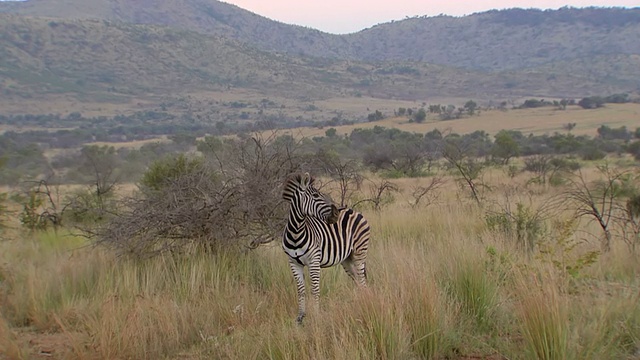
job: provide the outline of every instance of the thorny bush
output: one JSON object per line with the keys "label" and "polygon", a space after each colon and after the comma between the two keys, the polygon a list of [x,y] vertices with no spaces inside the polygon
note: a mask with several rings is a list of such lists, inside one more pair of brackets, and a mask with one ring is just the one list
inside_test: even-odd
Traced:
{"label": "thorny bush", "polygon": [[300,145],[292,137],[247,137],[222,142],[208,148],[206,144],[199,144],[205,159],[180,155],[172,159],[164,159],[159,165],[151,167],[150,172],[155,172],[144,177],[138,195],[123,200],[125,205],[123,211],[93,233],[99,243],[115,248],[118,252],[144,258],[168,251],[177,252],[184,251],[194,246],[213,251],[222,246],[243,246],[254,247],[278,237],[283,228],[287,209],[281,199],[282,184],[287,175],[306,167],[305,157],[295,150]]}

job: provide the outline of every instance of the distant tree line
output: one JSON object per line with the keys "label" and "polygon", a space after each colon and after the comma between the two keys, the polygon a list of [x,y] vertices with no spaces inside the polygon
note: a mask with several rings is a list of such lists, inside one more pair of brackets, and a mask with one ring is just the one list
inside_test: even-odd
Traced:
{"label": "distant tree line", "polygon": [[489,12],[493,21],[503,23],[512,26],[539,26],[545,23],[549,24],[558,23],[566,23],[573,24],[577,22],[581,22],[593,26],[598,26],[617,27],[624,26],[630,23],[637,24],[640,20],[640,10],[636,9],[611,8],[591,7],[581,9],[569,7],[564,7],[557,10],[521,9],[494,10]]}
{"label": "distant tree line", "polygon": [[[342,158],[355,160],[374,171],[382,171],[392,176],[418,176],[429,173],[435,161],[441,158],[444,144],[454,142],[464,149],[466,156],[483,159],[500,164],[507,164],[510,159],[520,156],[545,155],[562,155],[584,160],[599,160],[610,154],[621,154],[627,152],[640,159],[640,128],[630,132],[625,126],[614,128],[604,125],[597,129],[597,136],[574,135],[569,132],[539,135],[526,135],[519,131],[503,130],[492,136],[484,131],[477,131],[463,135],[435,130],[422,134],[377,126],[368,129],[356,128],[349,135],[338,136],[335,128],[326,129],[325,136],[303,139],[300,149],[309,153],[332,152]],[[105,156],[119,171],[125,180],[135,181],[150,163],[167,155],[197,150],[204,153],[216,145],[218,136],[208,136],[203,140],[197,140],[195,135],[187,132],[169,136],[168,141],[147,143],[138,149],[128,148],[115,149],[110,146],[87,146],[61,151],[48,159],[44,154],[44,147],[30,141],[34,139],[27,132],[25,137],[17,137],[18,133],[9,132],[0,136],[0,151],[4,156],[5,168],[0,176],[0,183],[12,183],[50,173],[63,174],[66,182],[85,183],[93,174],[89,167],[83,165],[88,153],[94,153],[94,157]]]}
{"label": "distant tree line", "polygon": [[[5,166],[0,176],[0,182],[12,184],[41,175],[54,173],[62,175],[67,182],[84,183],[92,173],[81,170],[82,157],[86,150],[94,147],[85,145],[94,142],[116,142],[152,139],[162,134],[170,140],[145,144],[137,149],[114,149],[109,154],[117,168],[122,169],[123,179],[135,181],[151,162],[166,155],[203,148],[195,137],[204,134],[213,137],[229,134],[239,134],[281,128],[306,126],[329,127],[324,136],[302,141],[310,152],[330,149],[339,156],[357,160],[374,171],[384,171],[393,176],[416,176],[429,172],[432,165],[439,157],[444,143],[459,139],[470,156],[481,157],[505,164],[513,157],[546,154],[556,154],[572,156],[585,160],[598,160],[610,153],[630,153],[640,159],[640,145],[636,139],[640,138],[640,128],[632,131],[625,127],[613,128],[602,125],[594,137],[572,135],[571,131],[577,124],[571,123],[562,126],[568,133],[534,136],[515,131],[502,131],[492,137],[481,131],[465,135],[441,133],[438,129],[425,134],[412,133],[377,126],[372,129],[356,129],[348,136],[338,136],[335,127],[356,122],[338,115],[327,121],[314,122],[266,117],[259,120],[233,123],[200,119],[188,113],[179,116],[163,111],[145,111],[127,115],[85,118],[80,112],[73,112],[64,117],[55,114],[39,115],[0,115],[0,123],[17,126],[41,126],[55,129],[49,130],[8,131],[0,135],[0,151]],[[477,102],[470,100],[461,106],[434,104],[424,104],[419,108],[398,108],[393,114],[397,116],[406,116],[409,122],[423,122],[430,116],[437,116],[440,121],[475,115],[480,111]],[[568,99],[549,101],[542,99],[527,99],[520,107],[555,106],[561,108],[576,104],[588,109],[607,103],[624,103],[632,100],[628,94],[615,94],[603,97],[596,96],[584,98],[579,101]],[[387,117],[379,109],[369,114],[366,120],[378,121]],[[53,156],[45,157],[44,152],[50,149],[58,149]]]}
{"label": "distant tree line", "polygon": [[595,96],[585,97],[579,100],[571,99],[552,100],[538,99],[527,99],[517,108],[534,108],[552,106],[558,107],[564,109],[569,105],[577,105],[585,109],[593,109],[601,107],[608,103],[620,104],[627,103],[632,101],[631,97],[626,93],[621,93],[605,96]]}

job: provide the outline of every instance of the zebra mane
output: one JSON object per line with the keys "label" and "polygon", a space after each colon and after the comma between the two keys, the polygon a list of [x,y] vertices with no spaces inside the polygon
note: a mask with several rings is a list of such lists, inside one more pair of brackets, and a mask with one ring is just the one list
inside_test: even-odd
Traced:
{"label": "zebra mane", "polygon": [[288,188],[292,186],[296,187],[300,187],[305,179],[308,178],[309,184],[308,182],[308,186],[313,186],[314,182],[315,182],[315,178],[310,175],[308,174],[310,173],[295,173],[290,175],[289,175],[285,181],[284,186],[284,188]]}

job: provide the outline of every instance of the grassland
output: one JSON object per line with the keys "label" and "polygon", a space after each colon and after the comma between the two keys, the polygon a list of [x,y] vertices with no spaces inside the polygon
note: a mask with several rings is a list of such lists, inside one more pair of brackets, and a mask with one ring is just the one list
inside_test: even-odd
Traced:
{"label": "grassland", "polygon": [[[640,125],[640,104],[628,103],[630,104],[609,104],[605,107],[593,110],[585,110],[577,106],[568,107],[566,111],[550,107],[532,109],[496,110],[482,111],[480,115],[445,121],[437,120],[436,115],[430,114],[425,122],[421,123],[411,122],[408,117],[389,117],[380,121],[335,127],[338,135],[349,134],[356,128],[372,128],[376,126],[395,128],[411,132],[424,133],[437,129],[443,132],[448,131],[455,133],[464,134],[482,130],[494,135],[501,130],[517,130],[526,135],[531,134],[538,135],[565,132],[564,125],[571,123],[577,124],[571,133],[577,135],[597,136],[597,128],[604,125],[614,128],[625,126],[632,131]],[[291,129],[291,134],[301,137],[325,136],[326,128]]]}
{"label": "grassland", "polygon": [[[430,179],[402,179],[395,181],[401,190],[383,210],[362,209],[372,225],[372,239],[368,268],[370,288],[358,291],[339,267],[322,271],[321,308],[308,316],[303,327],[295,324],[296,302],[294,285],[285,256],[276,243],[247,252],[194,253],[188,256],[164,256],[141,262],[117,257],[102,248],[87,247],[85,239],[65,233],[25,234],[14,229],[0,245],[0,358],[14,359],[46,357],[55,359],[96,358],[123,359],[493,359],[637,359],[640,349],[640,261],[622,242],[616,241],[610,253],[599,253],[598,228],[587,222],[571,223],[569,212],[560,211],[546,222],[539,249],[554,249],[526,254],[517,249],[514,238],[489,231],[485,220],[488,207],[506,202],[506,193],[519,194],[510,200],[520,202],[533,211],[564,189],[527,185],[526,174],[510,179],[498,168],[487,173],[484,180],[494,189],[487,194],[486,209],[473,205],[450,177],[440,192],[439,202],[429,207],[409,207],[411,188]],[[592,250],[598,252],[597,261],[570,273],[569,269]]]}

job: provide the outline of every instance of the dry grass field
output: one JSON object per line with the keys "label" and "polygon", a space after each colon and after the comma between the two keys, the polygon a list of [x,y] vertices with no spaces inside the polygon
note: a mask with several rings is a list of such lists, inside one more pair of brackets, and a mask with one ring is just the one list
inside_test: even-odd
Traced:
{"label": "dry grass field", "polygon": [[[434,119],[434,115],[429,115],[424,123],[409,122],[407,117],[391,117],[378,121],[362,124],[335,127],[338,134],[349,134],[354,128],[372,128],[377,125],[392,128],[398,128],[405,131],[423,133],[438,129],[443,132],[448,131],[461,134],[469,133],[479,130],[483,130],[490,134],[494,135],[501,130],[517,130],[526,135],[530,134],[539,135],[567,132],[562,126],[568,123],[577,123],[576,127],[572,130],[572,134],[579,135],[597,136],[597,127],[604,125],[616,128],[624,125],[631,131],[640,126],[640,104],[630,103],[626,104],[609,104],[605,107],[593,110],[585,110],[577,106],[568,107],[567,110],[559,110],[552,107],[547,107],[531,109],[520,109],[503,111],[497,110],[483,111],[477,116],[445,121]],[[326,129],[312,128],[290,130],[294,135],[307,137],[324,136]]]}
{"label": "dry grass field", "polygon": [[[83,238],[65,233],[24,233],[14,228],[0,243],[0,359],[479,359],[640,359],[640,260],[622,241],[614,240],[612,251],[600,253],[598,227],[586,221],[572,223],[570,213],[562,208],[544,220],[537,249],[527,254],[517,247],[515,237],[491,231],[487,225],[487,212],[511,201],[535,213],[546,200],[561,193],[564,188],[527,185],[528,176],[523,174],[511,179],[500,169],[491,169],[483,178],[490,187],[482,208],[474,204],[449,175],[439,193],[438,201],[428,206],[410,207],[412,187],[427,183],[430,178],[393,180],[401,189],[382,210],[362,209],[373,228],[368,267],[370,287],[358,291],[340,267],[322,271],[320,310],[310,313],[301,327],[295,323],[296,303],[294,282],[279,244],[270,244],[248,252],[224,251],[214,255],[195,252],[188,256],[164,256],[145,261],[118,258],[105,249],[88,247]],[[596,252],[595,262],[581,262],[589,252]],[[597,172],[588,170],[591,179]]]}
{"label": "dry grass field", "polygon": [[[539,135],[567,131],[562,127],[568,123],[577,123],[572,133],[576,135],[595,136],[597,128],[603,125],[615,128],[625,126],[632,131],[640,125],[640,104],[633,103],[621,104],[609,104],[605,107],[593,110],[585,110],[577,106],[570,106],[565,110],[559,110],[553,107],[530,109],[490,110],[482,111],[477,115],[454,120],[444,121],[439,120],[436,115],[428,114],[427,119],[424,123],[411,123],[407,117],[393,117],[394,111],[401,107],[417,109],[423,105],[419,102],[360,97],[331,98],[313,101],[301,101],[278,97],[266,97],[262,93],[238,89],[223,92],[209,91],[184,95],[190,99],[190,110],[196,113],[207,113],[209,102],[223,103],[241,101],[256,105],[266,98],[283,107],[282,112],[291,117],[311,118],[317,120],[327,120],[339,115],[345,119],[360,119],[377,110],[388,116],[380,121],[335,127],[338,134],[348,134],[356,128],[370,128],[377,126],[396,128],[406,131],[424,133],[435,129],[463,134],[479,130],[483,130],[492,135],[503,129],[520,131],[526,135],[530,134]],[[136,111],[161,110],[158,106],[162,99],[151,96],[147,98],[135,98],[124,104],[94,103],[80,103],[71,99],[54,99],[50,102],[46,101],[36,101],[28,106],[34,113],[57,113],[65,115],[73,111],[78,111],[87,116],[114,116],[120,114],[130,115]],[[297,137],[324,136],[327,128],[310,127],[286,130]],[[459,106],[469,99],[455,98],[429,98],[429,104],[455,104]],[[46,128],[0,125],[0,134],[6,131],[53,130]],[[12,108],[11,103],[0,99],[0,105],[7,114],[20,114],[24,111]],[[140,147],[140,142],[128,143],[124,142],[113,146],[122,147]],[[312,105],[316,110],[307,110]],[[251,108],[249,112],[260,110]]]}

